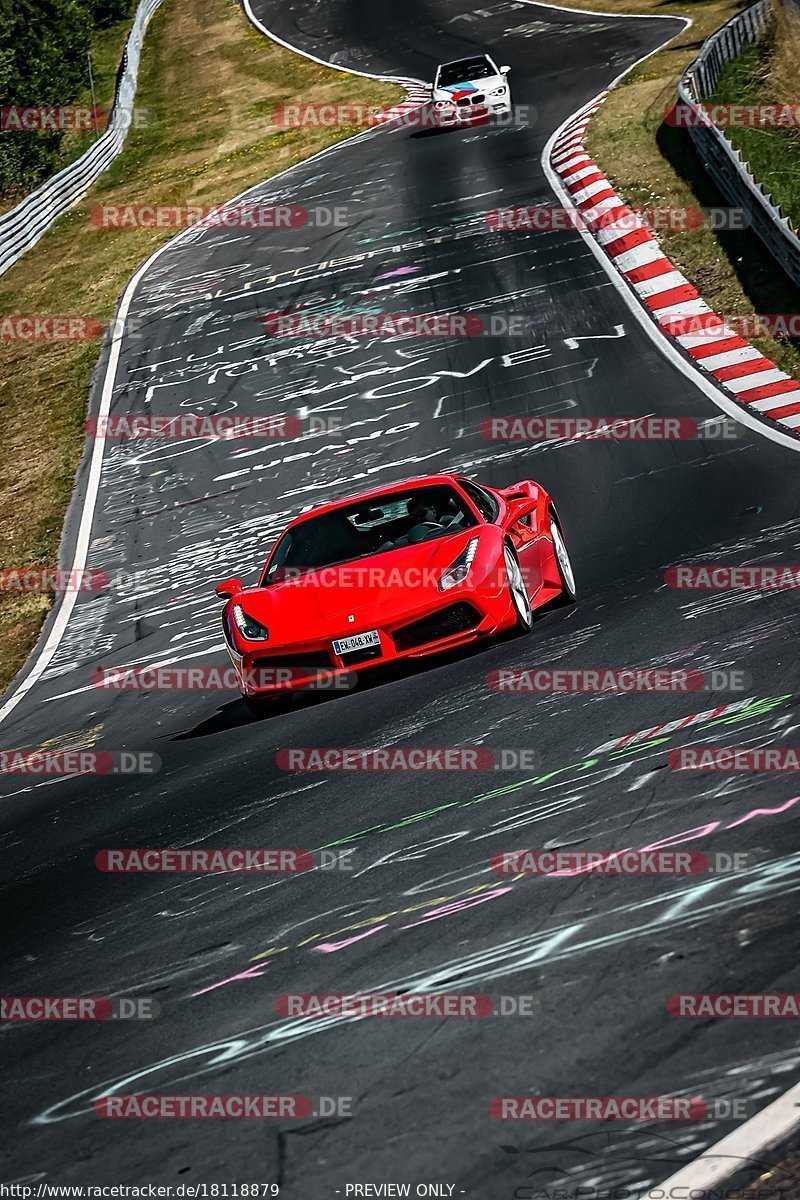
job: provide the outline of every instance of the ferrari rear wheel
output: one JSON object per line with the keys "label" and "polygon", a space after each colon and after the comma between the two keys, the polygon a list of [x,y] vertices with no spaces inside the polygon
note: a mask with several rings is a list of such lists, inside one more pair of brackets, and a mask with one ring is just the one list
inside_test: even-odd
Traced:
{"label": "ferrari rear wheel", "polygon": [[516,628],[521,632],[527,632],[531,629],[533,622],[533,615],[522,572],[516,557],[507,545],[504,549],[504,557],[511,599],[516,615]]}
{"label": "ferrari rear wheel", "polygon": [[555,514],[551,512],[551,533],[555,557],[564,592],[564,598],[570,602],[576,599],[576,587],[574,574],[572,566],[559,523]]}

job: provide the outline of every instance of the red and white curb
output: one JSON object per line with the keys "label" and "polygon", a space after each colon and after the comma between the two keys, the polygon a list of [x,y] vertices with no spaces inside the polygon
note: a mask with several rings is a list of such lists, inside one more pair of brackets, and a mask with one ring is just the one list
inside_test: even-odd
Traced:
{"label": "red and white curb", "polygon": [[690,715],[686,717],[620,737],[606,742],[591,751],[591,755],[628,749],[657,737],[664,737],[693,726],[713,720],[725,714],[730,715],[745,708],[754,702],[754,697],[749,698]]}
{"label": "red and white curb", "polygon": [[800,384],[719,319],[719,323],[705,322],[712,327],[686,333],[670,331],[676,324],[715,315],[696,290],[665,256],[656,237],[642,219],[619,198],[610,182],[585,149],[584,138],[589,121],[605,100],[607,92],[580,112],[561,129],[551,148],[550,163],[585,225],[662,333],[691,357],[696,367],[714,380],[739,404],[793,432],[800,430]]}
{"label": "red and white curb", "polygon": [[403,123],[408,114],[419,109],[430,102],[432,93],[430,89],[413,80],[397,80],[408,92],[407,99],[386,109],[376,117],[376,124],[384,124],[396,121]]}

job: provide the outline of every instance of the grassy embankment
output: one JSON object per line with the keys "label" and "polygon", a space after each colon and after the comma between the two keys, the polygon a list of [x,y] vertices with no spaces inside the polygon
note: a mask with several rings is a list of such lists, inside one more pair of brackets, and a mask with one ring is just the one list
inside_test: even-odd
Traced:
{"label": "grassy embankment", "polygon": [[[687,130],[664,122],[664,115],[677,98],[677,77],[696,55],[703,41],[729,18],[748,6],[749,0],[696,0],[664,6],[661,0],[589,0],[586,9],[689,17],[694,22],[667,46],[640,64],[614,88],[588,128],[587,147],[622,196],[634,208],[698,207],[728,207],[699,164]],[[686,231],[658,232],[665,252],[715,311],[723,314],[800,313],[800,292],[789,283],[758,240],[748,232],[714,231],[707,227]],[[800,47],[796,17],[790,26],[781,15],[772,43],[746,56],[731,70],[744,77],[720,81],[729,101],[757,95],[760,104],[773,99],[796,103]],[[797,169],[799,132],[744,130],[750,141],[765,145],[772,171],[780,160],[784,165],[780,173],[787,196],[800,194],[800,174]],[[752,339],[762,352],[788,372],[800,378],[800,347],[787,340],[768,337]]]}

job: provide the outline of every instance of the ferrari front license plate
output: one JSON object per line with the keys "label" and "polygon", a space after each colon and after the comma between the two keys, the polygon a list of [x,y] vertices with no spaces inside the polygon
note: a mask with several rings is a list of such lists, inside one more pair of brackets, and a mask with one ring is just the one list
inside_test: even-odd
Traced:
{"label": "ferrari front license plate", "polygon": [[380,638],[377,629],[363,633],[350,636],[333,641],[333,648],[335,653],[340,656],[358,650],[368,647],[376,646],[380,646]]}

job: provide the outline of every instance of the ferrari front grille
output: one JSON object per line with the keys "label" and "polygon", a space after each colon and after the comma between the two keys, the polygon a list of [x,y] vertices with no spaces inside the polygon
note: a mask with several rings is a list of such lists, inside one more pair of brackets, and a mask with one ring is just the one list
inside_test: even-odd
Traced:
{"label": "ferrari front grille", "polygon": [[255,660],[252,665],[254,671],[263,670],[295,670],[303,674],[331,670],[333,666],[332,659],[326,650],[315,651],[292,654],[273,655],[261,657]]}
{"label": "ferrari front grille", "polygon": [[472,629],[482,620],[476,609],[469,603],[462,601],[450,605],[393,631],[392,636],[397,650],[401,652],[428,644]]}
{"label": "ferrari front grille", "polygon": [[340,656],[344,664],[349,667],[361,663],[372,660],[381,658],[383,654],[382,646],[369,646],[345,653]]}

